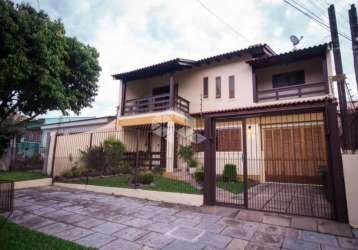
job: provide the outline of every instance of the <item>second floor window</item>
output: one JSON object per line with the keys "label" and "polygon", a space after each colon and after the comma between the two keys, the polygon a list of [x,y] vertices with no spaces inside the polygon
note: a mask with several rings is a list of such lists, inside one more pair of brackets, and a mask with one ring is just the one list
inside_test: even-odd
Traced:
{"label": "second floor window", "polygon": [[208,77],[204,77],[203,80],[203,98],[208,98]]}
{"label": "second floor window", "polygon": [[304,70],[298,70],[300,71],[286,72],[288,73],[277,74],[272,76],[272,80],[273,88],[276,88],[288,86],[303,84],[305,83],[305,79]]}
{"label": "second floor window", "polygon": [[216,86],[216,98],[221,98],[221,77],[217,77],[215,78]]}
{"label": "second floor window", "polygon": [[235,98],[235,77],[233,76],[229,76],[229,98]]}

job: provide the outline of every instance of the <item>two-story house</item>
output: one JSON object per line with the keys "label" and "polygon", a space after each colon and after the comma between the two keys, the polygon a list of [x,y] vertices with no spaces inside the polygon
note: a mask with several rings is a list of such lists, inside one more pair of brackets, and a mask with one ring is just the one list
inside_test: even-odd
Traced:
{"label": "two-story house", "polygon": [[[289,113],[288,110],[318,106],[333,98],[333,89],[328,79],[332,72],[331,44],[327,44],[276,54],[267,44],[260,44],[243,49],[198,60],[176,59],[127,72],[112,75],[115,79],[120,80],[121,93],[117,123],[118,128],[133,139],[133,128],[150,128],[145,136],[140,136],[142,143],[139,150],[158,155],[157,161],[148,155],[152,164],[160,165],[168,172],[182,171],[185,167],[177,162],[178,147],[181,143],[179,137],[185,137],[183,130],[191,136],[194,132],[203,134],[205,116],[213,115],[217,116],[241,112],[252,117],[245,120],[245,124],[240,120],[217,120],[215,127],[216,139],[216,173],[221,174],[226,163],[236,163],[239,175],[243,172],[241,159],[244,151],[248,160],[248,174],[253,179],[261,181],[277,181],[311,183],[318,182],[320,168],[326,165],[326,152],[323,114],[319,112],[307,114],[307,111]],[[261,117],[262,114],[273,109],[282,111],[282,116],[269,116]],[[203,158],[203,147],[195,145],[196,155],[202,164]],[[164,136],[158,135],[158,127],[164,128],[159,130]]]}

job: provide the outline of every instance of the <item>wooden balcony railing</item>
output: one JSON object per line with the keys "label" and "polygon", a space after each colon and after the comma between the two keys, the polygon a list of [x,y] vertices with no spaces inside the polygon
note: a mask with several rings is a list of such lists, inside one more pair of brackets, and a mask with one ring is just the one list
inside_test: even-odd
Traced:
{"label": "wooden balcony railing", "polygon": [[[128,115],[148,113],[152,112],[163,111],[170,109],[170,94],[161,94],[163,95],[158,95],[128,100],[125,103],[124,111],[124,115]],[[179,96],[174,96],[174,109],[182,112],[188,115],[189,111],[189,107],[190,103],[185,99]]]}
{"label": "wooden balcony railing", "polygon": [[276,88],[265,90],[258,90],[257,93],[257,100],[260,101],[266,101],[266,100],[270,101],[279,100],[284,98],[295,97],[299,98],[302,97],[306,97],[310,96],[327,94],[329,93],[328,84],[329,83],[323,82],[319,82],[315,83],[307,83],[296,85],[289,86],[285,87]]}

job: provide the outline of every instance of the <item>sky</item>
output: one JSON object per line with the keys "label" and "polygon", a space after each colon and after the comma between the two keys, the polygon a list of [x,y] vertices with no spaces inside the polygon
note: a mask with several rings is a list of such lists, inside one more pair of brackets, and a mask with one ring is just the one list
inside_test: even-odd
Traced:
{"label": "sky", "polygon": [[[92,107],[83,109],[80,116],[97,116],[115,115],[119,97],[119,82],[113,79],[110,75],[180,57],[193,60],[243,48],[258,43],[266,43],[278,53],[285,52],[292,50],[292,45],[289,39],[290,35],[295,35],[303,38],[297,48],[302,48],[331,41],[329,32],[281,0],[252,0],[248,1],[228,0],[134,0],[30,0],[14,2],[27,2],[37,9],[42,9],[53,19],[61,19],[64,24],[67,36],[77,37],[81,42],[95,47],[100,54],[99,61],[102,69],[98,84],[99,90]],[[348,12],[351,3],[355,3],[358,7],[358,2],[351,0],[294,0],[308,8],[328,24],[327,9],[329,4],[335,4],[337,19],[340,31],[350,36]],[[353,93],[357,97],[356,91],[357,87],[354,74],[351,42],[340,36],[343,66]],[[49,117],[59,117],[62,113],[55,111],[51,111],[44,116]]]}

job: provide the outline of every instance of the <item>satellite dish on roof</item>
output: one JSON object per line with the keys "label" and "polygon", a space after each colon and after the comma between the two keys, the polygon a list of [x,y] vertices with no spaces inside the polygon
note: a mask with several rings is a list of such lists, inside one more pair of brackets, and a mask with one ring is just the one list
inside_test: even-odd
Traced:
{"label": "satellite dish on roof", "polygon": [[294,48],[292,49],[296,50],[296,44],[297,46],[302,39],[303,37],[302,35],[299,39],[297,36],[293,35],[290,36],[290,40],[292,43]]}

